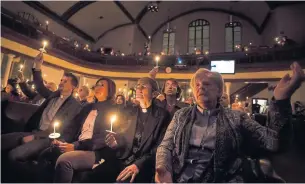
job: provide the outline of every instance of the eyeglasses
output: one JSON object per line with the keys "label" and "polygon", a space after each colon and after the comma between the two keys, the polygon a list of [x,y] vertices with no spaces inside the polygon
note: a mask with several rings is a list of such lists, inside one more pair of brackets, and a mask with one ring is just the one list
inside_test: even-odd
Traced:
{"label": "eyeglasses", "polygon": [[138,84],[133,88],[143,90],[144,89],[148,89],[149,87],[145,85],[142,84]]}

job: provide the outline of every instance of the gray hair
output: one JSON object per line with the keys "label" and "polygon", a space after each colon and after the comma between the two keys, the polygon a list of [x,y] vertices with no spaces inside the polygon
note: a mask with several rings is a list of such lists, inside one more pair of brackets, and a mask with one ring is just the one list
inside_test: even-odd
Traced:
{"label": "gray hair", "polygon": [[224,87],[224,82],[222,77],[220,73],[216,72],[213,72],[209,70],[204,68],[199,68],[192,77],[191,80],[190,85],[193,91],[194,91],[196,78],[198,77],[198,75],[202,74],[207,77],[211,79],[216,84],[220,91],[220,96],[218,97],[221,97],[223,93]]}

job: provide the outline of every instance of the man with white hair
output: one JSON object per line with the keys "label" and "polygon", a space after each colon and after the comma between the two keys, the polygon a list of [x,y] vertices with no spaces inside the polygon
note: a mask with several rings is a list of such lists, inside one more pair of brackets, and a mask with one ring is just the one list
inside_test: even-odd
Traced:
{"label": "man with white hair", "polygon": [[288,142],[291,137],[290,121],[291,113],[290,98],[294,92],[298,89],[305,78],[304,72],[297,63],[292,63],[291,68],[293,73],[291,77],[287,74],[281,80],[274,91],[274,96],[270,104],[270,121],[267,127],[262,126],[250,118],[246,113],[222,107],[219,102],[223,92],[223,80],[221,74],[204,69],[199,69],[194,75],[191,80],[191,86],[196,102],[195,106],[182,109],[176,112],[169,126],[162,142],[157,149],[155,181],[163,183],[180,182],[186,183],[195,182],[249,182],[247,175],[248,171],[243,167],[247,159],[246,151],[254,151],[251,153],[262,153],[259,151],[281,151],[283,147],[287,146]]}

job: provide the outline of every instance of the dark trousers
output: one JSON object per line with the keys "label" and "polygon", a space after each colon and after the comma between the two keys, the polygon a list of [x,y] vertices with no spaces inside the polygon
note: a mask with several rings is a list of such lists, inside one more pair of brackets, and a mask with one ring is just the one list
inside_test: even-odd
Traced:
{"label": "dark trousers", "polygon": [[49,139],[44,139],[34,140],[30,142],[24,144],[20,143],[22,142],[22,138],[26,136],[32,135],[34,133],[28,132],[14,132],[16,133],[11,133],[5,134],[1,136],[1,151],[9,151],[8,156],[9,160],[14,161],[28,161],[28,159],[33,157],[39,155],[39,153],[48,147],[49,147],[50,143]]}
{"label": "dark trousers", "polygon": [[[45,170],[43,174],[40,174],[45,178],[49,178],[50,176],[54,177],[54,183],[72,183],[75,173],[84,171],[91,170],[96,160],[94,151],[87,151],[77,150],[64,153],[60,152],[59,148],[55,146],[51,146],[43,151],[39,157],[39,162],[41,166]],[[55,170],[53,173],[54,167],[55,165]],[[41,182],[47,182],[46,180]]]}
{"label": "dark trousers", "polygon": [[[132,165],[133,164],[126,165],[123,160],[117,158],[113,153],[114,152],[106,148],[100,156],[106,160],[91,171],[93,172],[87,174],[83,182],[90,183],[116,183],[116,180],[119,175],[127,166]],[[152,182],[153,174],[154,167],[148,167],[140,171],[135,178],[134,182],[137,183],[148,183]],[[131,177],[127,178],[126,181],[121,182],[123,183],[129,183],[131,179]]]}
{"label": "dark trousers", "polygon": [[14,133],[10,133],[1,135],[1,143],[2,160],[5,160],[5,163],[1,163],[7,167],[6,172],[2,174],[8,173],[8,180],[11,180],[11,182],[15,182],[16,179],[20,179],[24,181],[24,178],[30,177],[32,169],[31,169],[31,162],[27,162],[39,155],[40,152],[46,148],[49,147],[50,143],[49,139],[34,140],[28,143],[22,144],[22,138],[29,135],[34,134],[30,132],[16,132]]}

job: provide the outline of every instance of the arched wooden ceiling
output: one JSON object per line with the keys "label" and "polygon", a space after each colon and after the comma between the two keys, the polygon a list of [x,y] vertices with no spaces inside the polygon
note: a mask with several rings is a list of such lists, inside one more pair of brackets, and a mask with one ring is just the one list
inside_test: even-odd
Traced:
{"label": "arched wooden ceiling", "polygon": [[[168,22],[167,16],[163,16],[158,19],[158,21],[152,21],[151,24],[155,24],[150,29],[146,28],[147,23],[142,23],[147,21],[147,17],[154,16],[148,13],[147,6],[150,2],[144,1],[114,1],[110,2],[92,1],[62,2],[52,1],[24,1],[22,2],[61,25],[65,27],[80,37],[93,43],[94,43],[110,32],[117,29],[134,24],[136,25],[144,37],[148,39],[148,32],[153,35]],[[273,10],[278,7],[305,2],[284,2],[274,1],[252,2],[267,10],[259,15],[258,10],[251,14],[243,9],[248,2],[237,1],[231,2],[211,2],[195,1],[193,2],[184,2],[190,4],[200,4],[199,8],[185,9],[182,5],[179,11],[171,12],[169,21],[171,21],[188,14],[200,11],[213,11],[231,14],[244,20],[254,27],[258,34],[262,33],[269,20],[270,14],[270,10]],[[173,6],[167,4],[174,3],[179,7],[178,2],[165,2],[157,1],[160,10]],[[234,4],[228,4],[234,9],[222,8],[223,7],[227,7],[228,3],[236,3]],[[227,3],[226,6],[218,6],[222,3]],[[98,16],[105,17],[98,20]],[[5,1],[2,6],[5,8]],[[157,16],[159,12],[154,14]],[[255,17],[257,16],[262,16],[259,18]],[[216,4],[211,6],[211,3]],[[115,14],[111,12],[117,12]]]}

